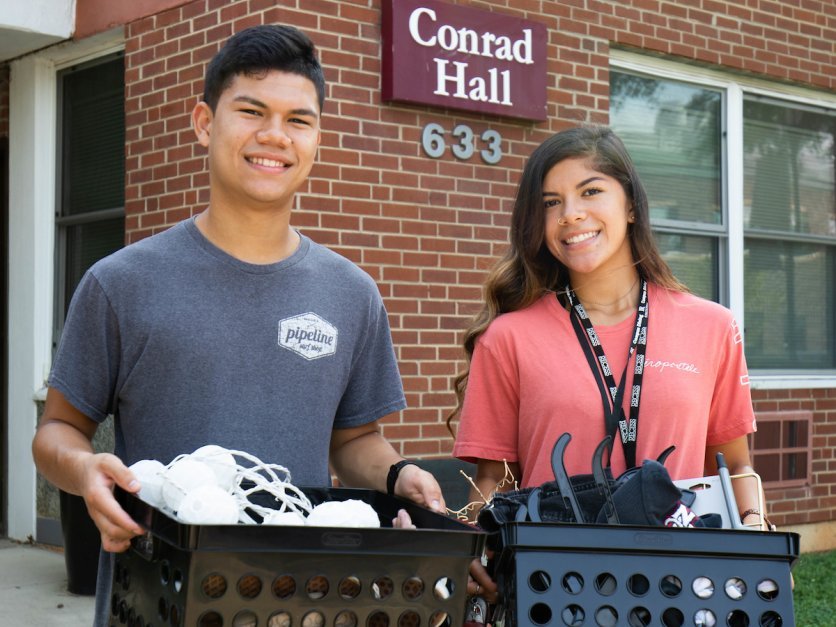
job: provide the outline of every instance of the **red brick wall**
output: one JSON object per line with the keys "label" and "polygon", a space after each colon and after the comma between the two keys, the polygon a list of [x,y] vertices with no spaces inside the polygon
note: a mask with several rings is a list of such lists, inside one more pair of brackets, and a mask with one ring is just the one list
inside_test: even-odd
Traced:
{"label": "red brick wall", "polygon": [[753,401],[756,413],[812,411],[812,480],[809,486],[775,489],[766,488],[771,518],[777,525],[790,524],[813,523],[836,519],[836,389],[805,389],[801,390],[753,390]]}
{"label": "red brick wall", "polygon": [[[203,66],[226,37],[247,26],[265,22],[288,22],[306,30],[318,45],[329,84],[320,157],[293,220],[304,232],[360,264],[377,282],[387,305],[410,407],[397,424],[386,424],[385,433],[409,456],[449,454],[452,441],[442,421],[454,404],[450,380],[461,366],[460,331],[478,303],[485,271],[506,242],[509,212],[517,178],[528,153],[549,134],[577,121],[608,122],[608,60],[611,46],[630,47],[783,81],[794,81],[831,91],[836,89],[836,13],[831,2],[800,0],[796,2],[685,0],[560,1],[518,0],[459,2],[541,21],[549,27],[549,122],[537,124],[380,103],[380,1],[199,0],[126,25],[127,202],[127,241],[134,241],[167,227],[201,209],[208,200],[204,151],[195,143],[188,114],[202,90]],[[504,155],[499,165],[487,166],[477,158],[460,162],[448,154],[441,160],[426,158],[420,147],[420,132],[428,122],[438,122],[449,130],[458,122],[467,122],[477,134],[490,127],[502,134]],[[830,447],[835,443],[833,409],[820,411],[823,432],[830,423]],[[832,456],[829,468],[818,476],[836,486]],[[811,403],[834,403],[832,396]]]}

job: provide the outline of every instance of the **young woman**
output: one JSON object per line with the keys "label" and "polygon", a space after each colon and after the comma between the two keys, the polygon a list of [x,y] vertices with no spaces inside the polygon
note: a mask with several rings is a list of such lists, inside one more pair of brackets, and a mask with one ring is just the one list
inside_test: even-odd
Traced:
{"label": "young woman", "polygon": [[[507,463],[522,488],[552,480],[551,451],[560,434],[568,431],[573,437],[566,451],[565,464],[568,474],[590,473],[592,452],[607,433],[613,434],[612,470],[615,475],[676,445],[665,464],[673,480],[716,474],[715,452],[723,452],[731,474],[751,472],[746,435],[756,429],[741,335],[729,309],[690,294],[666,265],[651,234],[647,197],[631,159],[619,138],[607,127],[570,128],[551,137],[533,152],[521,177],[512,217],[509,249],[487,277],[485,303],[464,337],[470,367],[456,380],[459,418],[454,455],[477,464],[476,487],[487,497],[504,479]],[[745,524],[759,521],[757,490],[753,487],[736,497]],[[469,592],[494,596],[496,588],[483,570],[475,569]],[[472,501],[481,499],[473,489]]]}

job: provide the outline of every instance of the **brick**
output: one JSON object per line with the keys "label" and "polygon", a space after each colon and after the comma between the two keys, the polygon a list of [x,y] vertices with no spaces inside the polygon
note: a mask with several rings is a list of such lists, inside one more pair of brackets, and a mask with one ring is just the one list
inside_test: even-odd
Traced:
{"label": "brick", "polygon": [[363,264],[374,264],[398,266],[402,266],[402,254],[398,251],[374,249],[368,249],[363,251]]}
{"label": "brick", "polygon": [[433,440],[416,440],[412,441],[404,441],[402,444],[402,452],[405,457],[419,457],[427,455],[439,454],[441,451],[437,442]]}
{"label": "brick", "polygon": [[381,141],[374,138],[350,135],[343,135],[340,140],[340,146],[345,149],[349,150],[368,151],[379,152],[381,149]]}
{"label": "brick", "polygon": [[382,215],[405,219],[417,219],[419,214],[418,208],[414,205],[407,205],[390,203],[386,203],[380,206]]}
{"label": "brick", "polygon": [[385,248],[389,248],[401,250],[418,250],[418,239],[414,237],[400,236],[383,236],[381,240],[381,246]]}

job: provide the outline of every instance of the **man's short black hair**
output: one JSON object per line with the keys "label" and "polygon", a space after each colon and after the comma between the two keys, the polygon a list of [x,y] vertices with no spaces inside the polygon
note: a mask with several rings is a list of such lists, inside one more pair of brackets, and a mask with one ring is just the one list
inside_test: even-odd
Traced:
{"label": "man's short black hair", "polygon": [[275,70],[300,75],[312,81],[316,89],[321,113],[325,97],[325,81],[321,66],[317,58],[314,44],[306,34],[292,26],[280,25],[261,25],[248,28],[230,37],[210,62],[206,71],[203,99],[214,113],[221,94],[237,75],[256,76]]}

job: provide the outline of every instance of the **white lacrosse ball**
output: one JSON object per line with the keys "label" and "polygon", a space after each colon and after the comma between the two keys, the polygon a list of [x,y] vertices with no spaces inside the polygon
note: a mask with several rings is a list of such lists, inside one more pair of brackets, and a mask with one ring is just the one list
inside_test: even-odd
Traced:
{"label": "white lacrosse ball", "polygon": [[725,585],[725,592],[730,599],[737,600],[742,598],[747,590],[745,584],[742,580],[735,578],[730,578]]}
{"label": "white lacrosse ball", "polygon": [[442,577],[437,580],[434,586],[433,592],[435,597],[440,600],[444,600],[449,599],[452,593],[451,588],[451,583],[447,577]]}
{"label": "white lacrosse ball", "polygon": [[238,471],[238,467],[234,457],[227,449],[217,445],[207,445],[199,448],[189,455],[190,458],[203,462],[211,467],[216,477],[217,485],[226,490],[231,491],[234,485],[235,478]]}
{"label": "white lacrosse ball", "polygon": [[234,497],[217,485],[203,485],[188,492],[180,502],[176,517],[182,522],[189,524],[238,524],[239,510],[238,504]]}
{"label": "white lacrosse ball", "polygon": [[141,500],[155,508],[160,508],[163,504],[162,494],[163,474],[165,470],[165,466],[157,460],[145,459],[134,463],[129,468],[140,483],[141,487],[140,491],[138,495]]}
{"label": "white lacrosse ball", "polygon": [[760,596],[765,599],[772,599],[777,595],[778,587],[775,581],[769,579],[765,579],[758,583],[756,588],[759,595]]}
{"label": "white lacrosse ball", "polygon": [[380,527],[379,517],[373,508],[363,501],[352,499],[342,501],[330,501],[322,503],[313,508],[306,520],[306,524],[310,526],[357,527],[369,527],[376,528]]}
{"label": "white lacrosse ball", "polygon": [[207,485],[216,485],[215,475],[211,467],[203,462],[194,460],[187,456],[172,463],[166,470],[163,476],[162,495],[165,505],[173,511],[178,511],[182,499],[195,488]]}
{"label": "white lacrosse ball", "polygon": [[288,510],[283,512],[277,510],[272,512],[264,518],[261,524],[263,525],[286,526],[304,526],[306,523],[304,516],[298,512],[292,510]]}
{"label": "white lacrosse ball", "polygon": [[693,591],[696,596],[701,599],[709,599],[714,593],[714,582],[708,577],[701,576],[694,579],[692,586]]}

